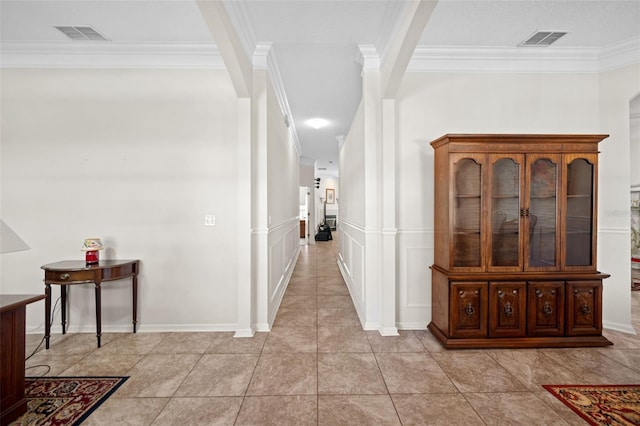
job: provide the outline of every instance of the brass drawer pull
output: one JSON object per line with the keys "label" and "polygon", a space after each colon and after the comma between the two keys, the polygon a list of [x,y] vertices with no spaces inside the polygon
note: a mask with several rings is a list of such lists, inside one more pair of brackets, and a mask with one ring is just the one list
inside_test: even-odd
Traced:
{"label": "brass drawer pull", "polygon": [[473,316],[475,313],[475,309],[471,303],[469,303],[465,308],[464,310],[466,315],[469,316]]}
{"label": "brass drawer pull", "polygon": [[68,279],[70,275],[67,273],[62,273],[64,274],[60,274],[59,278],[62,280],[64,280]]}
{"label": "brass drawer pull", "polygon": [[513,316],[514,310],[510,302],[507,302],[504,306],[504,311],[506,316],[509,317]]}

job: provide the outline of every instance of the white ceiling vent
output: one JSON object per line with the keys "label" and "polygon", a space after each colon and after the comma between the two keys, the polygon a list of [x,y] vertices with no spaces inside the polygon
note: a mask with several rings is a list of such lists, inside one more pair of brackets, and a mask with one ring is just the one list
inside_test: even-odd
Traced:
{"label": "white ceiling vent", "polygon": [[110,40],[98,32],[91,26],[56,26],[54,27],[64,34],[70,39],[74,41],[108,41]]}
{"label": "white ceiling vent", "polygon": [[567,34],[567,32],[555,31],[537,31],[531,36],[523,42],[519,44],[520,47],[537,46],[549,46],[565,35]]}

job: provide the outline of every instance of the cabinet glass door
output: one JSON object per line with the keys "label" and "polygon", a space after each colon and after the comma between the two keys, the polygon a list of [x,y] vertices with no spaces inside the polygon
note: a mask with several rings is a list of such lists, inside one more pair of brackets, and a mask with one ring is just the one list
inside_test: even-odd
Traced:
{"label": "cabinet glass door", "polygon": [[464,268],[478,268],[482,266],[481,247],[481,224],[482,202],[482,168],[480,162],[473,158],[463,158],[453,164],[454,183],[453,204],[452,212],[453,216],[453,241],[451,253],[453,267]]}
{"label": "cabinet glass door", "polygon": [[524,212],[527,230],[526,241],[526,261],[525,268],[529,270],[548,270],[557,269],[559,265],[558,208],[559,157],[554,155],[546,155],[542,157],[533,157],[529,158],[528,183],[528,205]]}
{"label": "cabinet glass door", "polygon": [[565,237],[566,241],[565,263],[567,267],[592,267],[593,265],[595,243],[594,238],[594,184],[595,176],[594,163],[585,158],[575,158],[568,161],[566,174],[567,186]]}
{"label": "cabinet glass door", "polygon": [[490,251],[489,270],[521,270],[522,249],[521,238],[521,196],[522,164],[523,156],[502,157],[498,155],[492,155],[490,176],[491,188],[491,194],[489,198],[490,224]]}

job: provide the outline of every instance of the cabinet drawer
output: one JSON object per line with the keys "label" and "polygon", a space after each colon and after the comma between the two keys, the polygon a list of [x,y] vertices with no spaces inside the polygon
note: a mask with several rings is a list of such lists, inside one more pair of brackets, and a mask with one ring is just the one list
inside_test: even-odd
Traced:
{"label": "cabinet drawer", "polygon": [[487,332],[488,306],[487,301],[488,283],[484,282],[465,282],[463,283],[452,283],[450,293],[450,333],[452,337],[459,338],[468,338],[487,337]]}
{"label": "cabinet drawer", "polygon": [[526,335],[526,282],[490,282],[489,287],[489,335],[492,337],[521,337]]}
{"label": "cabinet drawer", "polygon": [[45,281],[53,283],[78,282],[84,281],[88,282],[93,281],[95,275],[94,271],[82,270],[84,271],[45,271]]}
{"label": "cabinet drawer", "polygon": [[585,281],[567,282],[567,335],[597,335],[601,334],[602,328],[601,311],[602,297],[602,281]]}
{"label": "cabinet drawer", "polygon": [[531,336],[562,336],[564,333],[564,281],[553,281],[549,282],[529,282],[527,296],[528,334]]}

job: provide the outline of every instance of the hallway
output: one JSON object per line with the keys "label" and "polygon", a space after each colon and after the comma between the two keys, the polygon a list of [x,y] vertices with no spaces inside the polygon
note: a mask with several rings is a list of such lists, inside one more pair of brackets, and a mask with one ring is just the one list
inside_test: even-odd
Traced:
{"label": "hallway", "polygon": [[[48,365],[50,370],[39,367],[28,369],[27,376],[119,375],[130,376],[129,380],[83,423],[89,425],[123,424],[140,425],[212,424],[245,425],[298,425],[523,424],[582,425],[581,419],[542,388],[541,384],[640,383],[640,337],[606,331],[606,336],[616,344],[608,348],[445,351],[427,330],[401,331],[399,337],[381,337],[378,332],[362,330],[347,289],[335,263],[339,243],[334,240],[303,247],[271,333],[258,333],[252,338],[233,338],[233,333],[176,332],[172,333],[104,334],[102,349],[95,348],[94,334],[53,335],[50,351],[41,350],[27,362],[27,366]],[[640,330],[640,292],[633,292],[634,326]],[[27,354],[34,350],[42,335],[28,335]]]}

